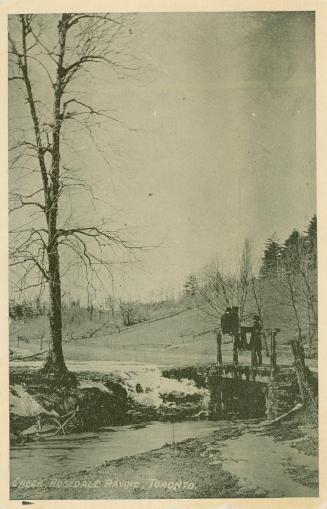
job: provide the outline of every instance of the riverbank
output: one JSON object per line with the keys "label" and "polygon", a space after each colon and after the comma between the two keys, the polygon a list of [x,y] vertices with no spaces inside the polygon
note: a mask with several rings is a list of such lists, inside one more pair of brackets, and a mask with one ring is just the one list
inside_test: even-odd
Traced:
{"label": "riverbank", "polygon": [[74,433],[95,431],[106,426],[118,426],[155,421],[181,421],[194,418],[208,408],[209,393],[207,389],[197,387],[193,380],[185,379],[177,380],[163,377],[158,367],[149,365],[138,365],[132,366],[105,366],[104,372],[87,370],[78,371],[85,366],[76,365],[73,381],[66,384],[57,384],[55,380],[43,378],[38,369],[20,366],[10,369],[10,432],[11,444],[16,445],[24,442]]}
{"label": "riverbank", "polygon": [[224,422],[219,429],[204,437],[192,438],[179,443],[168,443],[158,449],[104,463],[100,466],[77,472],[63,473],[40,479],[11,479],[11,499],[112,499],[155,498],[218,498],[318,496],[318,465],[316,433],[312,424],[307,423],[304,416],[300,415],[290,421],[286,421],[274,426],[262,427],[250,422]]}

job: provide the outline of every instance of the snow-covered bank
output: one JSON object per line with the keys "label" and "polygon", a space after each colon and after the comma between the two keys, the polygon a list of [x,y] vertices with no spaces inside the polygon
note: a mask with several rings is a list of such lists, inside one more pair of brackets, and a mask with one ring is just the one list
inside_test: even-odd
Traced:
{"label": "snow-covered bank", "polygon": [[148,365],[127,365],[96,366],[102,368],[94,371],[93,362],[86,365],[74,364],[73,370],[77,376],[77,385],[60,388],[52,382],[41,378],[36,367],[11,367],[11,431],[13,438],[17,440],[17,434],[34,425],[36,434],[42,434],[43,425],[57,425],[56,433],[92,430],[108,425],[119,425],[152,420],[178,420],[191,417],[208,407],[210,397],[207,389],[197,387],[193,381],[186,379],[178,380],[162,377],[159,367]]}

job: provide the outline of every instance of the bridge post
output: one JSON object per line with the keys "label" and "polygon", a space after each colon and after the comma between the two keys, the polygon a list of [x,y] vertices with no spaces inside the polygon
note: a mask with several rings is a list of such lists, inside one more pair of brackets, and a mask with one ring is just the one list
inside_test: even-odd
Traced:
{"label": "bridge post", "polygon": [[262,336],[264,341],[266,352],[266,356],[269,357],[270,355],[268,347],[267,339],[265,331],[263,331]]}
{"label": "bridge post", "polygon": [[222,366],[222,334],[220,330],[218,330],[216,338],[217,340],[217,364],[220,366]]}
{"label": "bridge post", "polygon": [[251,366],[252,368],[256,366],[257,365],[256,358],[256,354],[255,350],[253,346],[251,346]]}
{"label": "bridge post", "polygon": [[238,341],[236,336],[234,334],[233,337],[233,365],[236,366],[238,365]]}
{"label": "bridge post", "polygon": [[271,365],[271,370],[272,374],[274,372],[277,365],[276,345],[276,339],[277,331],[273,331],[275,330],[271,331],[271,359],[270,357]]}

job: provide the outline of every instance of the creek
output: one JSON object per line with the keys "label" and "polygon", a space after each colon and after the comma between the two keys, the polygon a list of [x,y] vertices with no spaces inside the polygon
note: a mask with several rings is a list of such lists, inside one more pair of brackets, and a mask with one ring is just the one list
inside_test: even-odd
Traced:
{"label": "creek", "polygon": [[117,426],[107,429],[102,429],[97,432],[72,434],[54,437],[11,447],[10,462],[11,483],[17,479],[37,479],[57,473],[74,472],[101,465],[105,462],[145,452],[162,447],[166,443],[179,442],[189,438],[206,436],[211,432],[220,428],[221,423],[212,421],[187,421],[174,423],[164,422],[155,422],[142,425]]}
{"label": "creek", "polygon": [[[206,420],[196,421],[185,418],[179,422],[162,422],[154,421],[145,423],[106,427],[91,432],[71,433],[66,435],[42,437],[21,445],[12,445],[10,453],[10,474],[12,487],[19,480],[37,480],[56,474],[84,471],[102,465],[106,462],[151,451],[160,448],[167,443],[176,443],[191,438],[205,437],[216,430],[226,427],[226,420]],[[224,471],[228,472],[240,481],[241,485],[261,490],[264,496],[317,496],[317,488],[311,481],[317,478],[318,460],[316,456],[308,456],[295,448],[291,442],[279,442],[266,434],[254,433],[245,433],[240,436],[219,442],[220,457],[210,452],[208,459],[209,465],[223,464]],[[94,371],[100,373],[117,373],[134,403],[150,409],[166,406],[168,410],[176,404],[166,399],[173,394],[175,398],[181,394],[188,398],[198,397],[203,409],[209,408],[212,395],[208,389],[195,386],[194,380],[169,378],[162,376],[162,370],[153,365],[98,362],[72,363],[68,366],[72,371],[83,372]],[[236,404],[225,410],[231,424],[237,414],[241,417],[240,426],[250,424],[251,418],[264,418],[264,393],[261,389],[251,393],[251,400],[247,401],[246,394],[241,391],[235,392],[233,380],[226,381],[226,402],[237,400],[245,400],[247,408],[259,408],[258,415],[243,415]],[[247,388],[243,381],[239,387]],[[301,482],[300,476],[308,478]],[[32,367],[38,367],[37,363]]]}

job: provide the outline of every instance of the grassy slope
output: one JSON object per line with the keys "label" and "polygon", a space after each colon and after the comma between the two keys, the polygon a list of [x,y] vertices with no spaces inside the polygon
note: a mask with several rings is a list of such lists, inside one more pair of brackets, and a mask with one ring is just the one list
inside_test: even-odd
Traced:
{"label": "grassy slope", "polygon": [[[208,334],[192,338],[192,330],[195,334],[215,328],[213,323],[208,323],[208,319],[200,313],[198,309],[190,309],[174,316],[151,323],[144,323],[121,333],[83,340],[64,342],[64,352],[67,360],[78,360],[85,361],[90,360],[126,362],[145,362],[163,365],[188,365],[215,362],[216,358],[216,341],[214,333]],[[286,343],[297,335],[294,328],[288,329],[284,328],[278,337],[278,361],[282,363],[288,363],[292,361],[290,348]],[[230,339],[227,335],[224,339],[223,352],[223,360],[228,361],[232,360],[231,344]],[[36,352],[40,350],[39,340],[32,341],[28,343],[21,343],[21,347],[32,352]],[[250,362],[250,352],[240,353],[240,362]],[[264,362],[269,362],[269,358],[264,358]],[[183,339],[179,336],[184,333]]]}

